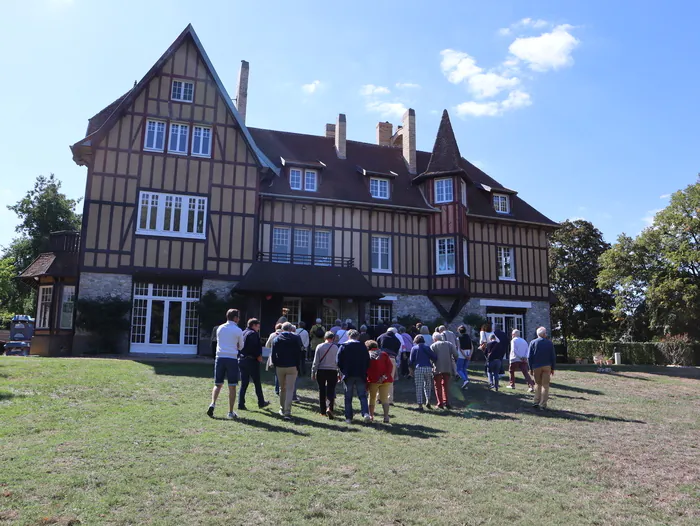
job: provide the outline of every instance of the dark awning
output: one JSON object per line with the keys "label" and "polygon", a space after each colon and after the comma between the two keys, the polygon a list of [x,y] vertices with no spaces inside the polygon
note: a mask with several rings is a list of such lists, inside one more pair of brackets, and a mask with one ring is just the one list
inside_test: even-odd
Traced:
{"label": "dark awning", "polygon": [[255,292],[296,296],[333,297],[341,297],[375,299],[381,298],[382,294],[370,284],[356,267],[337,267],[259,262],[255,262],[240,282],[234,287],[234,291],[239,293]]}
{"label": "dark awning", "polygon": [[46,276],[68,278],[78,278],[78,252],[46,252],[41,254],[17,277],[29,286],[35,286],[39,277]]}

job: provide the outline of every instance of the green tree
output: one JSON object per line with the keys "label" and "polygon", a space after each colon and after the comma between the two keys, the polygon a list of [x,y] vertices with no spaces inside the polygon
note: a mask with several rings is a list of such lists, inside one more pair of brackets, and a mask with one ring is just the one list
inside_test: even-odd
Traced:
{"label": "green tree", "polygon": [[29,240],[31,248],[31,256],[36,257],[46,246],[51,232],[66,230],[76,231],[80,229],[81,217],[75,210],[80,200],[69,199],[61,190],[61,182],[55,178],[54,174],[50,174],[49,177],[38,176],[32,189],[19,201],[14,205],[8,206],[8,209],[16,213],[20,221],[16,229],[22,238]]}
{"label": "green tree", "polygon": [[700,181],[674,193],[668,206],[656,215],[651,226],[647,228],[635,239],[622,235],[611,249],[601,257],[600,286],[613,288],[615,297],[615,315],[623,319],[645,316],[650,330],[657,336],[687,333],[696,338],[700,337],[700,234]]}
{"label": "green tree", "polygon": [[612,297],[608,290],[599,286],[597,280],[600,268],[599,257],[609,249],[609,244],[604,241],[602,234],[591,222],[583,220],[566,220],[551,238],[551,247],[549,253],[552,291],[556,297],[556,302],[551,309],[552,323],[561,338],[565,341],[571,338],[584,339],[599,339],[607,329],[610,319],[610,311],[612,307]]}

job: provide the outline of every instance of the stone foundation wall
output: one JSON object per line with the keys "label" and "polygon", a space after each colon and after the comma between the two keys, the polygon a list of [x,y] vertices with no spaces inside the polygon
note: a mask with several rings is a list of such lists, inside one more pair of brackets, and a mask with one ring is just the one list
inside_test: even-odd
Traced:
{"label": "stone foundation wall", "polygon": [[233,288],[237,283],[236,281],[204,279],[202,285],[202,295],[210,291],[214,292],[216,296],[222,299],[231,299],[231,292]]}
{"label": "stone foundation wall", "polygon": [[532,307],[526,311],[524,319],[526,333],[523,337],[529,340],[536,338],[536,331],[538,327],[543,326],[547,329],[548,335],[551,335],[550,303],[546,301],[532,301]]}

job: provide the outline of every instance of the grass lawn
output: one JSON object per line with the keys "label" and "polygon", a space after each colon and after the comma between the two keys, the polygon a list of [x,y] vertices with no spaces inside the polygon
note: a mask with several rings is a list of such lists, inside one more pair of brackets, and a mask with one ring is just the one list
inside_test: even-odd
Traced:
{"label": "grass lawn", "polygon": [[[700,523],[700,369],[622,368],[618,375],[596,374],[590,366],[557,371],[547,414],[530,411],[531,398],[521,381],[516,391],[488,392],[477,364],[467,393],[452,389],[456,410],[416,413],[412,382],[398,382],[392,425],[345,424],[343,420],[328,421],[316,414],[316,393],[310,380],[304,381],[292,423],[285,422],[273,411],[257,410],[254,395],[241,421],[224,420],[226,401],[217,408],[217,420],[205,417],[211,385],[212,365],[97,359],[0,358],[0,524],[362,524],[385,525],[434,524],[632,525]],[[274,392],[268,375],[264,391],[274,401]]]}

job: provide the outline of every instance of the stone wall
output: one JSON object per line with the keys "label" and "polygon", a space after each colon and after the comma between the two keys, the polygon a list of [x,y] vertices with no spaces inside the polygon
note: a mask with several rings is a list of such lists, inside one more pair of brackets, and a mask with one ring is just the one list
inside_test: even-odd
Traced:
{"label": "stone wall", "polygon": [[222,280],[204,279],[202,285],[202,295],[210,291],[214,292],[216,296],[222,299],[231,299],[231,292],[233,288],[238,282],[232,281]]}
{"label": "stone wall", "polygon": [[548,334],[551,335],[550,303],[546,301],[533,301],[531,309],[527,309],[524,319],[526,333],[523,337],[529,340],[536,338],[536,331],[538,327],[543,326],[547,329]]}

